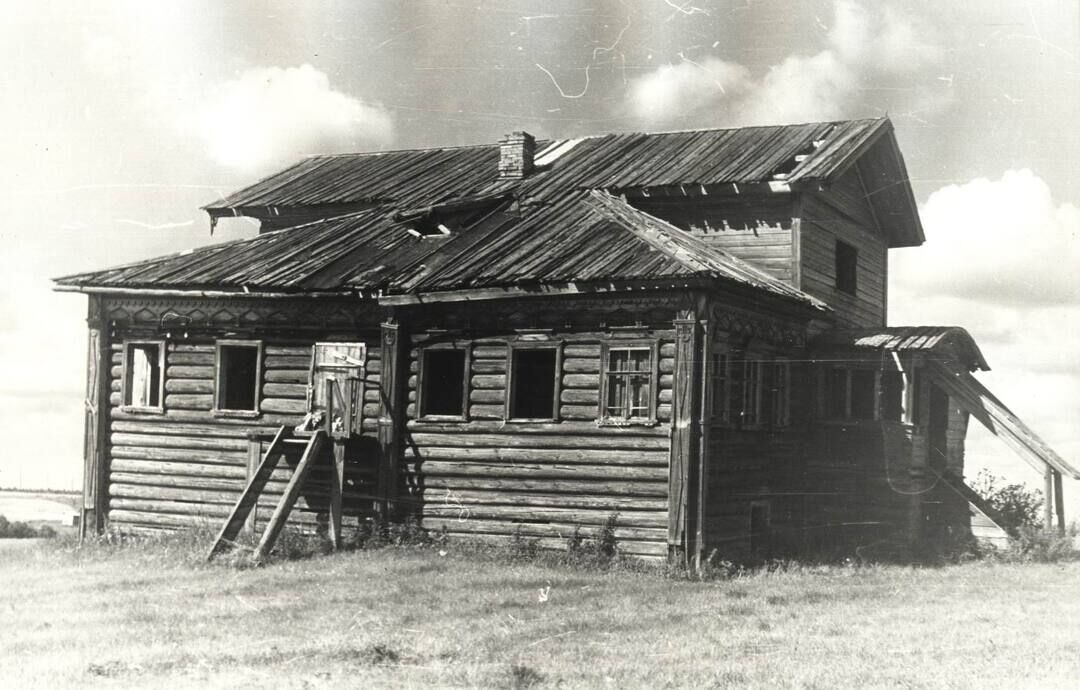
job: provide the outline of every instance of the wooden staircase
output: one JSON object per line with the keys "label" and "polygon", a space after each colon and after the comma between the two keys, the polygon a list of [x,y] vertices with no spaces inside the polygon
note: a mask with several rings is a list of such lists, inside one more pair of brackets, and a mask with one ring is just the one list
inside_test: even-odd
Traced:
{"label": "wooden staircase", "polygon": [[286,427],[282,426],[277,432],[213,543],[207,555],[208,561],[236,544],[236,540],[247,522],[270,478],[285,456],[287,448],[292,444],[303,445],[302,455],[276,507],[254,552],[255,561],[260,562],[269,554],[282,530],[306,480],[312,468],[326,446],[329,439],[327,432],[321,429],[314,431],[308,439],[293,438]]}

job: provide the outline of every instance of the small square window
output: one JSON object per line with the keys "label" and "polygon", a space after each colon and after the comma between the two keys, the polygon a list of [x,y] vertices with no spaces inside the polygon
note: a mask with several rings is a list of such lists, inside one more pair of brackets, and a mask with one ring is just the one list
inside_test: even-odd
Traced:
{"label": "small square window", "polygon": [[854,246],[838,240],[835,249],[835,262],[836,288],[841,291],[852,295],[856,295],[857,285],[857,250]]}
{"label": "small square window", "polygon": [[611,347],[606,350],[604,402],[600,418],[613,421],[651,421],[654,415],[653,402],[655,388],[653,370],[653,350],[651,345],[628,347]]}
{"label": "small square window", "polygon": [[461,418],[465,416],[467,387],[466,383],[467,369],[467,354],[465,349],[429,349],[422,352],[420,399],[420,412],[422,417],[441,416]]}
{"label": "small square window", "polygon": [[258,406],[261,359],[261,343],[254,341],[219,341],[217,349],[217,379],[215,389],[215,410],[225,412],[242,412],[252,414],[258,413]]}
{"label": "small square window", "polygon": [[159,411],[163,409],[164,369],[164,342],[132,342],[126,344],[124,355],[125,361],[123,387],[123,405],[135,409]]}
{"label": "small square window", "polygon": [[508,419],[527,419],[548,420],[557,419],[558,389],[558,351],[552,347],[546,348],[515,348],[511,350],[511,373]]}

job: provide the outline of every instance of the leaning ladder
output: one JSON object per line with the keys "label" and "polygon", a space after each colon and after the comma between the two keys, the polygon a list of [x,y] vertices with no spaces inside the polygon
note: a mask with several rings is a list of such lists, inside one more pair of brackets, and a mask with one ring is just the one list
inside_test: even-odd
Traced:
{"label": "leaning ladder", "polygon": [[[273,473],[284,456],[287,443],[298,443],[298,439],[288,438],[287,427],[281,426],[214,541],[207,555],[208,562],[229,546],[233,546]],[[300,493],[302,487],[327,439],[326,431],[320,429],[315,431],[306,442],[302,456],[287,485],[284,493],[278,502],[255,551],[255,561],[262,561],[272,549]]]}

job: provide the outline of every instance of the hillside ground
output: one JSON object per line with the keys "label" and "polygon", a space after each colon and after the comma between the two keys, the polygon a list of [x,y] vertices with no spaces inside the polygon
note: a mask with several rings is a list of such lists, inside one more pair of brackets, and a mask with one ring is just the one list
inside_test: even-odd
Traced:
{"label": "hillside ground", "polygon": [[25,688],[102,687],[785,687],[826,688],[845,687],[962,688],[1075,687],[1080,668],[1080,564],[1004,564],[984,561],[948,567],[848,566],[793,567],[701,582],[626,568],[604,569],[551,565],[480,556],[453,546],[356,551],[247,568],[201,562],[202,547],[175,540],[146,545],[77,548],[62,541],[0,553],[0,686]]}

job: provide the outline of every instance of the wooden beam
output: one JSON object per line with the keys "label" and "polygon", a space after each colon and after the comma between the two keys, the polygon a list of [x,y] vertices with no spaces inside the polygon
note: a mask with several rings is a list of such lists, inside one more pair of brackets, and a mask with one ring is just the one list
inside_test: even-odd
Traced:
{"label": "wooden beam", "polygon": [[1059,471],[1053,470],[1054,497],[1054,502],[1056,511],[1057,525],[1059,533],[1064,535],[1066,530],[1062,475]]}
{"label": "wooden beam", "polygon": [[255,551],[255,559],[257,563],[263,561],[272,549],[288,518],[304,484],[328,437],[324,430],[316,430],[310,439],[268,523],[265,531]]}
{"label": "wooden beam", "polygon": [[1055,494],[1054,477],[1053,479],[1054,471],[1048,464],[1044,472],[1044,526],[1048,532],[1053,528],[1054,504]]}
{"label": "wooden beam", "polygon": [[674,320],[676,349],[673,388],[673,405],[668,488],[669,496],[668,533],[669,552],[672,558],[676,558],[686,567],[700,561],[701,546],[696,538],[698,460],[699,404],[701,330],[695,314],[691,313],[685,317]]}
{"label": "wooden beam", "polygon": [[381,365],[380,388],[380,409],[377,434],[380,451],[379,474],[379,493],[384,517],[390,517],[394,514],[397,488],[399,478],[400,446],[399,442],[404,416],[404,385],[408,378],[408,359],[404,353],[404,334],[398,323],[390,321],[382,324],[380,346]]}
{"label": "wooden beam", "polygon": [[111,356],[104,298],[92,294],[89,298],[87,322],[88,326],[87,378],[84,420],[84,460],[83,501],[80,519],[80,541],[90,534],[97,534],[104,528],[106,516],[108,491],[108,428],[110,388]]}

